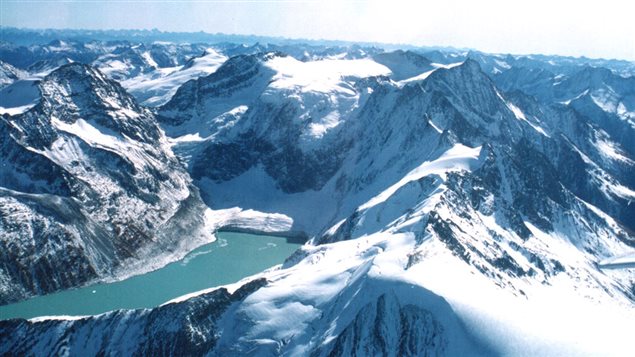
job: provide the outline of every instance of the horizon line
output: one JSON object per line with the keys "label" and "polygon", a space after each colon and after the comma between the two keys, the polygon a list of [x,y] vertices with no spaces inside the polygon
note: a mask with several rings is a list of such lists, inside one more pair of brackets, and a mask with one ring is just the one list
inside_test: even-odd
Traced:
{"label": "horizon line", "polygon": [[[22,27],[0,25],[0,30],[11,29],[21,31],[82,31],[87,32],[91,31],[106,32],[129,31],[152,32],[157,32],[163,34],[198,35],[203,34],[213,36],[222,36],[251,37],[272,40],[277,40],[300,43],[303,42],[330,42],[348,45],[379,46],[381,49],[388,50],[382,46],[395,47],[407,47],[420,49],[443,50],[447,51],[452,50],[459,52],[478,52],[491,55],[507,55],[520,57],[543,56],[578,59],[623,61],[635,64],[635,59],[599,57],[592,57],[584,55],[579,56],[548,53],[523,53],[501,52],[488,52],[470,47],[458,47],[450,45],[421,45],[410,43],[404,43],[352,40],[317,38],[290,37],[277,35],[234,33],[198,31],[176,31],[162,30],[155,27],[150,29],[146,28],[97,28],[43,27]],[[7,42],[11,41],[1,40]],[[311,43],[304,43],[308,45]]]}

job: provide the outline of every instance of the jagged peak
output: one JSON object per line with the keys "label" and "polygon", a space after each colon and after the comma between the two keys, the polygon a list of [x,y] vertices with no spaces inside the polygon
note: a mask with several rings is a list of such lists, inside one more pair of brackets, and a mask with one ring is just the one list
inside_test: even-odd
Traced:
{"label": "jagged peak", "polygon": [[490,78],[482,70],[479,63],[473,59],[467,58],[462,64],[452,67],[444,68],[434,71],[428,78],[428,82],[445,81],[449,80],[453,81],[459,77],[462,82],[468,81],[469,82],[483,82],[492,85]]}
{"label": "jagged peak", "polygon": [[42,101],[47,102],[60,104],[63,102],[67,102],[71,97],[73,101],[87,99],[92,102],[101,103],[104,107],[121,108],[128,108],[139,112],[143,110],[136,102],[133,97],[124,90],[119,83],[109,79],[97,69],[89,65],[77,62],[73,62],[62,66],[52,72],[43,79],[40,83],[40,88],[42,95]]}
{"label": "jagged peak", "polygon": [[469,57],[462,63],[462,64],[456,67],[455,68],[467,70],[472,71],[477,71],[482,73],[482,71],[479,63],[475,60]]}
{"label": "jagged peak", "polygon": [[409,50],[405,50],[399,49],[397,50],[388,52],[384,52],[374,55],[373,58],[392,57],[400,57],[408,59],[418,60],[425,61],[428,63],[431,61],[423,55],[416,52]]}
{"label": "jagged peak", "polygon": [[585,65],[579,73],[581,75],[587,76],[604,77],[609,77],[613,75],[612,71],[606,68],[602,67],[594,67],[589,65]]}
{"label": "jagged peak", "polygon": [[75,42],[58,39],[56,39],[51,41],[45,46],[54,47],[61,47],[75,44]]}
{"label": "jagged peak", "polygon": [[219,69],[219,70],[224,67],[229,67],[239,65],[254,65],[265,62],[269,61],[278,57],[282,58],[288,56],[287,54],[279,51],[265,51],[252,54],[240,54],[232,57],[227,60]]}
{"label": "jagged peak", "polygon": [[79,119],[92,121],[103,127],[107,128],[133,139],[144,142],[152,142],[160,137],[160,131],[154,118],[148,111],[138,104],[134,98],[117,82],[109,79],[97,69],[88,65],[80,63],[72,63],[60,67],[45,77],[38,85],[41,93],[39,103],[24,115],[41,117],[54,118],[73,125]]}
{"label": "jagged peak", "polygon": [[583,84],[588,86],[591,88],[597,88],[605,84],[614,80],[619,76],[615,74],[610,70],[605,68],[589,66],[590,65],[585,65],[583,68],[568,79],[569,82],[577,84]]}
{"label": "jagged peak", "polygon": [[451,87],[456,94],[467,95],[477,95],[483,98],[494,95],[496,95],[495,85],[487,75],[482,71],[478,62],[468,58],[462,64],[449,68],[440,69],[433,72],[424,83],[425,87],[429,90],[442,89],[446,87]]}
{"label": "jagged peak", "polygon": [[[285,57],[285,54],[278,52],[266,52],[255,54],[242,54],[231,57],[214,72],[207,76],[189,80],[180,87],[170,101],[169,101],[162,107],[162,111],[180,111],[184,110],[191,105],[192,96],[192,92],[211,90],[229,91],[238,84],[249,80],[262,72],[265,62],[277,57]],[[273,75],[273,71],[269,70],[270,74]],[[220,87],[216,89],[212,88]]]}
{"label": "jagged peak", "polygon": [[89,65],[78,62],[73,62],[62,65],[58,68],[45,77],[44,80],[76,79],[93,78],[98,78],[103,80],[105,77],[95,69]]}
{"label": "jagged peak", "polygon": [[270,53],[246,54],[241,54],[230,58],[224,63],[213,73],[205,77],[193,80],[190,82],[194,82],[198,81],[203,82],[213,81],[224,78],[249,69],[253,67],[261,65],[263,62],[275,57],[275,53]]}

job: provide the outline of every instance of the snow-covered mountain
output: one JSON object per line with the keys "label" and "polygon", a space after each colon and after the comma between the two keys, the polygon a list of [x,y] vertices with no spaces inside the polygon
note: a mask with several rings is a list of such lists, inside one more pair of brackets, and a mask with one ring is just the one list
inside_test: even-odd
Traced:
{"label": "snow-covered mountain", "polygon": [[623,77],[605,68],[598,68],[585,66],[569,74],[555,73],[542,69],[513,68],[501,74],[495,79],[499,86],[507,90],[519,90],[534,97],[544,103],[559,103],[574,109],[583,116],[587,117],[604,130],[628,152],[631,158],[635,152],[635,145],[632,138],[635,133],[635,76]]}
{"label": "snow-covered mountain", "polygon": [[1,89],[9,85],[15,81],[25,76],[24,72],[5,62],[0,60],[0,89]]}
{"label": "snow-covered mountain", "polygon": [[16,79],[10,84],[0,90],[0,114],[8,114],[13,115],[24,112],[35,105],[39,101],[40,95],[38,87],[38,79],[27,78],[25,79]]}
{"label": "snow-covered mountain", "polygon": [[135,77],[152,72],[158,69],[176,67],[184,64],[193,57],[198,55],[206,49],[200,45],[182,45],[167,43],[139,44],[128,43],[116,47],[111,51],[98,57],[91,63],[111,78],[120,81]]}
{"label": "snow-covered mountain", "polygon": [[119,81],[141,103],[154,106],[165,103],[182,83],[188,80],[211,73],[227,58],[209,46],[201,44],[177,44],[165,42],[139,43],[125,41],[103,42],[94,41],[86,42],[69,42],[57,40],[45,45],[17,46],[6,43],[0,43],[0,57],[21,68],[26,73],[19,77],[41,78],[63,65],[74,62],[90,64],[112,79]]}
{"label": "snow-covered mountain", "polygon": [[[634,158],[629,139],[631,79],[613,71],[556,62],[567,72],[544,73],[544,61],[510,56],[435,51],[424,55],[402,51],[369,56],[297,58],[278,52],[246,53],[229,58],[207,76],[193,75],[155,114],[169,138],[164,137],[151,112],[137,105],[120,87],[82,64],[61,67],[38,85],[43,94],[38,104],[24,114],[2,117],[11,157],[5,160],[14,179],[1,182],[7,196],[29,208],[54,204],[59,212],[71,212],[64,203],[69,196],[89,223],[99,228],[148,211],[149,202],[162,208],[176,197],[197,197],[185,171],[179,168],[172,149],[192,177],[211,213],[235,207],[290,217],[292,231],[304,232],[313,238],[279,266],[232,285],[195,293],[150,310],[117,311],[93,317],[0,321],[1,352],[21,354],[310,355],[629,355],[630,325],[635,317],[635,273],[631,270],[604,270],[600,265],[631,253],[635,247],[635,205]],[[118,187],[132,181],[123,192],[125,211],[104,203],[98,187]],[[59,93],[59,87],[86,93],[78,103]],[[100,161],[99,149],[114,153],[122,163]],[[103,251],[92,239],[78,255],[94,259],[84,251]],[[143,174],[149,172],[164,172],[164,186]],[[135,199],[156,186],[154,200]],[[90,80],[65,81],[77,70]],[[120,166],[137,169],[123,180]],[[600,110],[578,103],[585,95]],[[93,227],[72,222],[59,227]],[[16,174],[27,175],[29,186]],[[99,135],[81,136],[96,129]]]}
{"label": "snow-covered mountain", "polygon": [[396,51],[379,53],[372,57],[377,62],[386,66],[391,69],[391,79],[398,81],[414,77],[433,69],[435,69],[430,60],[421,55],[411,51],[406,51],[398,50]]}
{"label": "snow-covered mountain", "polygon": [[[211,239],[204,230],[204,208],[188,176],[174,156],[163,133],[151,113],[142,107],[118,84],[91,67],[79,64],[69,64],[54,71],[37,84],[40,95],[39,103],[24,113],[12,116],[5,115],[0,122],[2,159],[0,180],[1,240],[0,270],[1,280],[0,300],[4,303],[34,294],[42,294],[83,284],[104,277],[125,275],[161,264],[160,257],[182,254],[196,245]],[[183,233],[188,235],[188,240],[182,240]]]}
{"label": "snow-covered mountain", "polygon": [[[59,66],[72,61],[76,62],[89,63],[94,60],[100,55],[108,52],[112,47],[105,43],[97,42],[86,42],[55,40],[43,45],[19,46],[9,42],[0,42],[0,56],[2,60],[18,68],[23,69],[33,66],[33,68],[44,68],[44,63],[52,64],[59,63]],[[55,69],[46,67],[46,69]]]}
{"label": "snow-covered mountain", "polygon": [[213,72],[223,63],[227,60],[227,57],[219,53],[212,48],[208,48],[199,56],[192,57],[188,61],[181,65],[159,68],[155,68],[151,72],[129,77],[121,82],[124,87],[142,103],[149,106],[156,106],[164,104],[170,100],[180,86],[189,80],[208,75]]}
{"label": "snow-covered mountain", "polygon": [[283,53],[296,59],[303,62],[327,59],[359,59],[369,57],[386,51],[376,47],[362,46],[354,44],[347,46],[327,46],[319,44],[311,43],[311,40],[306,42],[288,44],[256,43],[252,45],[238,44],[230,42],[226,42],[215,44],[223,53],[230,57],[241,55],[255,55],[270,52],[276,52]]}
{"label": "snow-covered mountain", "polygon": [[182,83],[212,73],[227,58],[213,49],[199,44],[179,44],[165,43],[141,44],[127,44],[123,46],[118,46],[111,52],[100,56],[91,63],[110,78],[119,81],[121,85],[141,103],[145,105],[156,106],[163,104],[168,101]]}

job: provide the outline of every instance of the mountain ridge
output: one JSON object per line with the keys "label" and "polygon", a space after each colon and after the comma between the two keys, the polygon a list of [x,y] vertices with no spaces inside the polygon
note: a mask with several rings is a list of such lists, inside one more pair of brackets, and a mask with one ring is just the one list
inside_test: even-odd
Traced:
{"label": "mountain ridge", "polygon": [[[2,264],[10,285],[4,285],[2,300],[6,301],[36,293],[49,292],[113,274],[122,261],[137,258],[138,251],[146,246],[163,245],[177,247],[181,244],[173,235],[186,227],[192,229],[192,238],[208,240],[200,230],[204,225],[204,208],[195,189],[169,149],[166,140],[151,113],[140,107],[117,83],[107,79],[97,71],[85,65],[69,64],[51,73],[39,83],[42,99],[30,110],[16,116],[3,116],[1,124],[3,161],[2,189],[3,206],[3,244],[6,248]],[[86,262],[76,268],[68,266],[51,269],[57,259],[62,260],[63,251],[48,251],[46,240],[59,235],[68,247],[77,246],[75,259],[82,259]],[[67,275],[78,275],[71,281],[65,281],[63,275],[48,282],[47,274],[56,274],[54,270],[65,271]],[[30,263],[24,248],[43,257]],[[25,273],[33,269],[41,269],[31,281]],[[178,217],[186,211],[192,214],[190,222]],[[132,223],[130,213],[146,219]],[[28,238],[23,247],[15,246],[12,240],[21,241]],[[24,262],[14,270],[17,258]],[[29,233],[26,237],[19,231],[24,228]],[[21,215],[28,218],[14,221]],[[165,253],[147,252],[159,256]],[[47,225],[58,232],[48,231]]]}

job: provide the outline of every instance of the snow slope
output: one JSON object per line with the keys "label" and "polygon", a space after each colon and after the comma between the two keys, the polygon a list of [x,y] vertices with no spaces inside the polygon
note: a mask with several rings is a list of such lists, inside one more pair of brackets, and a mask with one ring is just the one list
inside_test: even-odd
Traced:
{"label": "snow slope", "polygon": [[38,80],[25,79],[23,80],[18,80],[0,90],[0,115],[6,113],[10,115],[14,115],[22,113],[36,105],[40,97],[40,93],[38,87]]}
{"label": "snow slope", "polygon": [[122,86],[130,93],[136,97],[142,104],[150,106],[159,106],[166,103],[176,92],[179,86],[189,80],[208,75],[216,70],[228,58],[212,48],[208,48],[202,56],[190,59],[186,64],[176,67],[158,68],[151,72],[130,78],[121,81]]}
{"label": "snow slope", "polygon": [[386,201],[389,197],[393,195],[406,184],[423,178],[430,175],[439,175],[444,181],[446,178],[444,173],[454,171],[469,170],[472,163],[478,159],[481,149],[480,147],[474,149],[458,144],[453,147],[444,153],[437,159],[431,162],[425,162],[410,172],[402,179],[364,204],[359,207],[361,211],[375,206]]}

